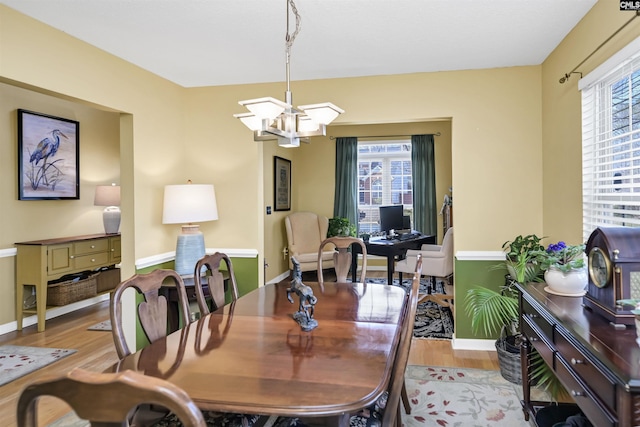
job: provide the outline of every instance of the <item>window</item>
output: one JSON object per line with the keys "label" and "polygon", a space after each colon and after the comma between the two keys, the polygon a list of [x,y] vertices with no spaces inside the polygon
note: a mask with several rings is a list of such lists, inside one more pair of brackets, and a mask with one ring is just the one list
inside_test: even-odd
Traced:
{"label": "window", "polygon": [[359,222],[359,232],[374,233],[380,231],[379,224],[379,206],[403,204],[405,214],[412,217],[413,207],[411,155],[411,143],[410,140],[390,141],[358,142],[358,174],[359,196],[358,202]]}
{"label": "window", "polygon": [[[599,226],[640,226],[640,45],[633,47],[635,42],[603,64],[609,71],[603,71],[599,68],[581,80],[583,133],[582,149],[583,179],[583,236],[586,241],[593,230]],[[631,48],[637,52],[629,54]]]}

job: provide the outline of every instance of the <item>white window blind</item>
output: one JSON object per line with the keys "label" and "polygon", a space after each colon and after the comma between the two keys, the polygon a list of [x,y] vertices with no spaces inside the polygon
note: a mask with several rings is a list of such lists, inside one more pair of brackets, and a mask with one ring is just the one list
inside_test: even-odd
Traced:
{"label": "white window blind", "polygon": [[636,51],[633,55],[618,60],[618,66],[607,63],[611,70],[592,81],[582,89],[582,153],[583,175],[583,236],[585,241],[597,226],[640,226],[640,51]]}

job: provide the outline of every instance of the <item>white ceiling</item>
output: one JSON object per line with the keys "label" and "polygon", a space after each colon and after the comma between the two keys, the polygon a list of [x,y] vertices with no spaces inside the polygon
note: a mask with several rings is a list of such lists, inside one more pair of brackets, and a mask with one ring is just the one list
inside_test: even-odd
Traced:
{"label": "white ceiling", "polygon": [[[302,19],[301,30],[293,45],[291,57],[291,81],[299,80],[534,65],[540,64],[598,0],[295,0]],[[8,6],[185,87],[285,81],[286,0],[0,0]]]}

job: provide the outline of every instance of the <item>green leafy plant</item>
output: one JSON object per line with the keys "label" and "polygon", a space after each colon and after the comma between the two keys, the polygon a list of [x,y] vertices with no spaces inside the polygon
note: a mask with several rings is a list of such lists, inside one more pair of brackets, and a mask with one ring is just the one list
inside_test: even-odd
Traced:
{"label": "green leafy plant", "polygon": [[355,237],[357,232],[355,225],[350,223],[350,221],[346,218],[341,218],[335,217],[330,219],[329,218],[329,223],[327,237],[342,236],[350,236]]}
{"label": "green leafy plant", "polygon": [[[481,331],[487,336],[494,336],[505,331],[507,336],[511,336],[516,344],[520,342],[521,338],[518,328],[519,322],[518,292],[515,287],[516,282],[524,284],[539,280],[541,273],[540,267],[536,262],[538,251],[544,251],[544,246],[539,242],[543,239],[533,234],[525,236],[520,235],[511,241],[506,242],[501,246],[505,253],[505,265],[509,274],[505,281],[505,285],[498,291],[479,286],[474,287],[468,290],[464,302],[465,312],[471,320],[471,326],[474,333]],[[532,366],[531,379],[540,386],[556,397],[562,392],[563,388],[552,371],[537,352],[533,351],[530,356]],[[504,268],[501,263],[494,268]]]}
{"label": "green leafy plant", "polygon": [[541,272],[540,268],[535,261],[535,251],[544,250],[544,246],[540,242],[544,237],[541,238],[534,234],[524,236],[519,235],[512,240],[503,243],[502,248],[505,253],[505,265],[511,278],[520,283],[526,284],[527,283],[541,280]]}
{"label": "green leafy plant", "polygon": [[526,236],[519,235],[512,240],[503,243],[502,248],[505,253],[507,260],[516,262],[520,258],[525,255],[527,255],[534,251],[540,250],[544,250],[544,246],[540,242],[545,237],[539,237],[535,234],[531,234]]}
{"label": "green leafy plant", "polygon": [[550,244],[546,250],[537,250],[532,252],[536,262],[544,272],[552,267],[556,268],[564,272],[567,272],[573,269],[583,268],[585,265],[585,245],[566,245],[565,242],[561,241],[555,244]]}
{"label": "green leafy plant", "polygon": [[507,335],[517,335],[517,328],[519,311],[516,290],[509,286],[501,287],[501,293],[484,287],[477,286],[467,291],[464,303],[466,313],[471,319],[471,325],[473,333],[477,333],[481,330],[485,335],[490,336],[501,332],[503,328],[507,328]]}

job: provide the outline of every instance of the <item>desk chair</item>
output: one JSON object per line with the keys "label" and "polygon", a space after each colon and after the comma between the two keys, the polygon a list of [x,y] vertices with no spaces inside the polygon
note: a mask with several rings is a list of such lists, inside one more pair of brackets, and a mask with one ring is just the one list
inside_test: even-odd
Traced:
{"label": "desk chair", "polygon": [[352,262],[352,252],[347,251],[351,245],[358,244],[363,255],[362,260],[362,267],[360,279],[359,283],[365,283],[366,279],[367,257],[367,253],[366,246],[361,238],[350,237],[331,237],[326,239],[321,243],[317,253],[318,271],[318,281],[323,283],[323,263],[325,256],[325,245],[334,245],[336,250],[333,253],[333,264],[337,278],[337,282],[347,282],[347,278]]}
{"label": "desk chair", "polygon": [[[288,243],[289,259],[289,269],[293,272],[293,264],[290,258],[295,257],[300,264],[300,272],[317,270],[318,265],[317,260],[318,249],[320,245],[327,237],[328,225],[328,218],[311,212],[295,212],[285,217],[285,225]],[[328,267],[333,267],[333,250],[328,250],[323,253],[323,259]]]}
{"label": "desk chair", "polygon": [[149,342],[153,342],[173,331],[168,331],[167,324],[168,318],[167,301],[165,297],[159,294],[160,288],[165,280],[173,280],[178,293],[179,313],[180,323],[184,326],[189,324],[189,309],[187,297],[183,280],[175,271],[166,269],[158,269],[149,273],[143,274],[137,274],[117,285],[112,294],[110,304],[110,314],[112,326],[112,333],[118,356],[121,359],[132,353],[126,341],[123,327],[121,302],[124,291],[130,288],[135,290],[139,294],[143,295],[144,300],[137,305],[136,312],[137,318]]}
{"label": "desk chair", "polygon": [[[402,282],[402,273],[414,273],[416,262],[416,257],[419,253],[422,257],[422,274],[430,277],[431,281],[427,294],[422,294],[419,299],[420,302],[430,300],[435,302],[444,307],[450,307],[453,303],[453,260],[454,256],[453,241],[453,227],[450,227],[444,235],[442,245],[422,245],[421,250],[408,250],[405,259],[396,263],[395,268],[399,273],[399,278]],[[445,294],[433,294],[433,288],[436,283],[437,278],[442,278],[445,282]]]}
{"label": "desk chair", "polygon": [[133,411],[142,404],[154,404],[170,409],[187,427],[207,427],[204,418],[200,410],[184,391],[170,382],[131,371],[116,373],[98,373],[76,368],[63,376],[43,378],[32,383],[25,388],[20,395],[17,407],[17,427],[37,427],[37,402],[41,396],[52,396],[60,399],[69,404],[79,417],[90,421],[92,426],[125,426]]}
{"label": "desk chair", "polygon": [[202,274],[204,268],[207,279],[209,292],[211,296],[213,305],[213,311],[225,305],[225,298],[224,279],[223,274],[219,271],[220,263],[224,260],[228,271],[231,290],[231,297],[232,301],[237,301],[239,294],[237,284],[231,260],[225,253],[217,252],[212,255],[206,255],[197,262],[194,271],[194,283],[199,310],[202,318],[211,312],[205,298],[202,283]]}

